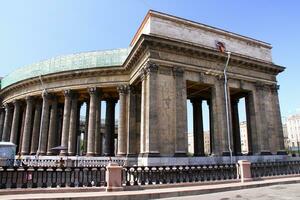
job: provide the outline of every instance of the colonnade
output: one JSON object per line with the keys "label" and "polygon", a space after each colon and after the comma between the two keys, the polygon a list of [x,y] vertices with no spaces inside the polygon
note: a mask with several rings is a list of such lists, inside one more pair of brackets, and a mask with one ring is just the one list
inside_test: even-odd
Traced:
{"label": "colonnade", "polygon": [[[52,93],[45,90],[42,92],[41,97],[35,96],[28,96],[24,99],[15,100],[11,103],[6,103],[0,110],[0,135],[1,141],[11,142],[17,145],[17,153],[24,155],[63,155],[73,156],[79,154],[81,132],[79,128],[80,122],[80,109],[83,103],[86,102],[86,118],[85,131],[83,141],[83,155],[90,156],[115,156],[115,150],[114,142],[115,138],[115,108],[118,98],[108,96],[104,98],[99,89],[95,87],[88,89],[89,99],[84,99],[80,98],[80,93],[75,90],[67,90],[63,91],[63,96],[57,93]],[[106,101],[106,113],[104,134],[100,132],[101,124],[101,101]],[[123,101],[125,101],[123,91],[120,90],[120,102],[121,108],[126,106]],[[119,127],[122,129],[124,121],[121,120]],[[59,151],[52,149],[59,146]],[[122,141],[119,145],[123,146]]]}
{"label": "colonnade", "polygon": [[[216,104],[218,96],[225,96],[221,89],[218,95],[214,94],[218,86],[217,84],[211,87],[212,94],[210,98],[194,97],[190,99],[193,110],[193,122],[194,156],[204,156],[204,136],[202,104],[203,101],[207,101],[209,112],[210,147],[211,154],[228,156],[231,150],[234,156],[238,156],[242,155],[241,144],[239,113],[238,103],[241,98],[245,97],[245,104],[247,127],[248,155],[269,155],[279,153],[284,153],[282,125],[277,93],[278,87],[273,85],[270,86],[266,85],[255,84],[254,90],[242,91],[236,95],[229,96],[229,138],[228,136],[226,122],[225,103],[223,100]],[[230,143],[230,150],[229,147],[229,141]]]}
{"label": "colonnade", "polygon": [[[83,146],[82,155],[91,156],[112,156],[116,154],[120,156],[185,156],[187,152],[187,135],[186,102],[188,97],[186,82],[184,78],[184,70],[177,68],[172,69],[164,68],[160,69],[156,64],[150,64],[142,71],[138,85],[138,91],[127,85],[121,85],[113,87],[114,95],[104,93],[102,89],[95,87],[84,90],[68,90],[58,93],[43,91],[40,97],[36,96],[30,96],[7,103],[0,110],[0,137],[2,141],[9,141],[17,145],[19,153],[23,155],[66,155],[70,156],[79,155],[79,147]],[[211,93],[209,98],[194,97],[190,99],[193,106],[194,142],[194,156],[204,156],[203,114],[202,109],[202,102],[206,100],[209,108],[210,134],[210,152],[216,156],[228,155],[230,142],[234,155],[241,155],[241,146],[239,124],[238,99],[235,95],[229,97],[230,117],[230,140],[227,136],[226,125],[226,116],[224,96],[224,88],[221,80],[217,79],[209,89]],[[246,100],[246,110],[249,150],[252,154],[259,154],[265,151],[274,153],[278,150],[283,149],[283,140],[277,89],[272,85],[264,85],[256,84],[253,89],[243,93]],[[83,103],[86,103],[85,131],[81,145],[81,133],[79,128],[80,120],[80,109]],[[101,101],[106,101],[105,124],[104,132],[101,132]],[[119,111],[118,133],[116,138],[115,129],[115,107],[119,100]],[[58,152],[52,149],[58,146],[62,149]],[[117,146],[115,140],[117,138]]]}

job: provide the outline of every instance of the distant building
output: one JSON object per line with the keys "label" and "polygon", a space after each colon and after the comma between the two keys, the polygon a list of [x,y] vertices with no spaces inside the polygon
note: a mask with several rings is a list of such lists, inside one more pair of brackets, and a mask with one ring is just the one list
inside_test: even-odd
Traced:
{"label": "distant building", "polygon": [[297,150],[299,145],[300,133],[300,114],[296,114],[298,115],[293,115],[288,117],[286,120],[286,124],[287,138],[288,148],[293,150]]}
{"label": "distant building", "polygon": [[[208,131],[204,131],[204,149],[205,155],[209,155],[210,153],[210,132]],[[191,154],[195,153],[194,152],[194,141],[193,134],[188,134],[188,152]]]}
{"label": "distant building", "polygon": [[240,123],[240,133],[241,143],[241,147],[242,153],[248,153],[248,141],[247,126],[247,122],[245,121],[241,122]]}
{"label": "distant building", "polygon": [[284,141],[284,145],[285,149],[289,149],[289,141],[287,128],[287,124],[285,122],[283,125],[283,129]]}

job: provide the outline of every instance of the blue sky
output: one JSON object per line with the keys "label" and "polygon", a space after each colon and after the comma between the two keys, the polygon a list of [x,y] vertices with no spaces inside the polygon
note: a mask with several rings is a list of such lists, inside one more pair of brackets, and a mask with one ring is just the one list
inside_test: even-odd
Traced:
{"label": "blue sky", "polygon": [[152,9],[224,29],[261,40],[271,43],[273,47],[273,59],[274,63],[287,67],[286,71],[278,77],[280,88],[279,92],[282,116],[286,116],[300,112],[300,103],[299,80],[300,68],[299,64],[300,30],[300,2],[295,0],[278,1],[264,0],[246,0],[242,1],[218,0],[115,0],[100,1],[92,0],[48,0],[38,1],[28,0],[24,1],[2,0],[0,6],[0,76],[4,76],[16,68],[58,55],[84,51],[108,49],[127,47],[148,10]]}

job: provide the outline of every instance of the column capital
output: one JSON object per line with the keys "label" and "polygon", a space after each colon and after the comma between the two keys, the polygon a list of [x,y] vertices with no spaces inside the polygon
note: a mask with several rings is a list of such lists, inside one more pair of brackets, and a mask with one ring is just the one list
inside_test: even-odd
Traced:
{"label": "column capital", "polygon": [[20,106],[21,102],[21,100],[17,99],[16,100],[12,100],[14,101],[12,102],[14,106]]}
{"label": "column capital", "polygon": [[133,86],[128,86],[128,93],[132,94],[136,94],[137,92],[135,87]]}
{"label": "column capital", "polygon": [[34,99],[34,97],[32,96],[26,96],[25,99],[27,103],[33,103]]}
{"label": "column capital", "polygon": [[88,88],[88,91],[90,95],[95,95],[99,93],[99,91],[97,87],[92,87]]}
{"label": "column capital", "polygon": [[151,62],[147,62],[144,68],[146,75],[148,75],[152,73],[157,73],[158,71],[158,67],[160,67],[156,64]]}
{"label": "column capital", "polygon": [[66,97],[70,97],[71,98],[73,94],[73,91],[68,89],[69,90],[64,90],[64,96]]}
{"label": "column capital", "polygon": [[41,96],[42,94],[42,98],[50,98],[51,96],[51,95],[48,91],[44,89],[44,91],[43,89]]}
{"label": "column capital", "polygon": [[280,90],[280,85],[274,84],[269,86],[271,87],[270,88],[272,92],[278,92],[279,88]]}
{"label": "column capital", "polygon": [[129,86],[126,84],[121,85],[117,86],[117,89],[120,94],[127,94],[129,89]]}
{"label": "column capital", "polygon": [[173,74],[175,76],[183,76],[184,72],[184,71],[183,67],[180,67],[176,66],[172,68]]}
{"label": "column capital", "polygon": [[258,90],[265,90],[266,88],[266,84],[260,81],[256,81],[258,82],[255,82],[255,89]]}

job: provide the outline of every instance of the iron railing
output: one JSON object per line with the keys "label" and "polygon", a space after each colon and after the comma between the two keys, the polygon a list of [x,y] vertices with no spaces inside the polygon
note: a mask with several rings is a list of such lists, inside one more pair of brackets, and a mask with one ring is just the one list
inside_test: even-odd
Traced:
{"label": "iron railing", "polygon": [[110,162],[118,163],[121,166],[125,165],[124,164],[124,160],[120,159],[111,159],[62,159],[13,159],[8,159],[3,161],[2,164],[4,166],[18,166],[23,167],[21,166],[32,167],[98,167],[105,166]]}
{"label": "iron railing", "polygon": [[237,179],[237,169],[235,164],[225,164],[223,165],[210,165],[188,166],[168,166],[146,167],[123,167],[123,185],[129,186],[136,185],[169,184],[177,183],[194,182],[214,181],[221,180]]}
{"label": "iron railing", "polygon": [[266,177],[271,176],[290,175],[293,174],[300,174],[300,161],[286,161],[282,162],[273,162],[255,163],[251,163],[251,176],[254,178]]}
{"label": "iron railing", "polygon": [[60,187],[98,187],[105,186],[105,177],[106,167],[68,167],[28,167],[26,166],[22,167],[17,166],[13,167],[0,167],[0,189],[11,188],[40,188],[53,187],[51,188]]}

